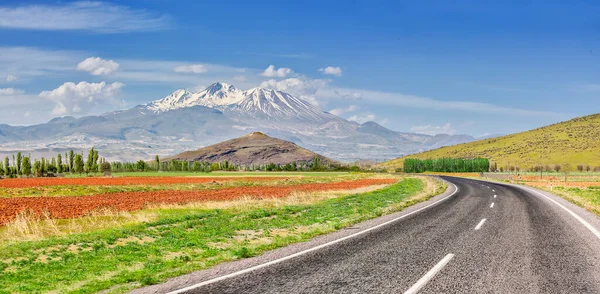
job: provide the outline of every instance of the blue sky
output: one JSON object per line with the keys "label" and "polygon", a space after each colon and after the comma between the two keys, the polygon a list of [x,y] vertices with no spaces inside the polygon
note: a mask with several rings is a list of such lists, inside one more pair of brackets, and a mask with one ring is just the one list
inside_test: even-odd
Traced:
{"label": "blue sky", "polygon": [[[128,107],[164,97],[176,89],[198,89],[217,81],[225,81],[243,89],[261,85],[283,90],[307,99],[325,110],[356,121],[374,120],[393,130],[480,135],[516,132],[600,111],[600,3],[593,1],[350,1],[175,1],[116,1],[112,2],[10,1],[0,3],[0,123],[24,125],[44,122],[55,116],[95,114]],[[264,73],[271,64],[273,71]]]}

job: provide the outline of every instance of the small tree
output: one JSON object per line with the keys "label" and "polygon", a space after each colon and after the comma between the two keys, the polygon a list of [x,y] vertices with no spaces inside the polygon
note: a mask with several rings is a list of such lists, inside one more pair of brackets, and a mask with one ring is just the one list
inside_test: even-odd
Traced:
{"label": "small tree", "polygon": [[577,165],[577,169],[579,172],[583,172],[584,170],[584,165],[583,165],[579,164],[581,165]]}
{"label": "small tree", "polygon": [[6,158],[5,156],[4,165],[4,174],[7,176],[11,175],[10,174],[10,163],[8,155]]}
{"label": "small tree", "polygon": [[16,158],[15,167],[16,165],[16,173],[19,175],[23,174],[22,173],[21,167],[22,161],[22,156],[21,152],[18,152]]}
{"label": "small tree", "polygon": [[22,174],[28,176],[30,176],[32,173],[32,168],[31,164],[30,157],[23,157],[22,160]]}
{"label": "small tree", "polygon": [[43,176],[42,169],[42,165],[41,161],[37,160],[34,163],[33,167],[33,171],[36,177],[40,177]]}
{"label": "small tree", "polygon": [[139,160],[136,164],[136,168],[137,170],[142,172],[145,171],[146,165],[146,164],[143,160]]}
{"label": "small tree", "polygon": [[559,164],[555,165],[554,164],[554,169],[557,173],[560,172],[561,168],[562,168],[561,165],[557,165]]}
{"label": "small tree", "polygon": [[160,159],[158,155],[155,156],[155,160],[156,170],[159,171],[160,171]]}
{"label": "small tree", "polygon": [[75,151],[71,150],[69,152],[69,158],[68,162],[69,168],[69,172],[72,173],[74,172],[74,159],[75,157],[74,152]]}
{"label": "small tree", "polygon": [[84,166],[83,157],[81,154],[77,154],[74,159],[74,167],[73,165],[74,172],[81,174],[84,172]]}
{"label": "small tree", "polygon": [[103,161],[104,162],[100,163],[100,167],[99,165],[100,171],[102,173],[109,173],[111,170],[111,166],[109,162]]}
{"label": "small tree", "polygon": [[59,174],[63,172],[62,159],[62,157],[60,153],[57,156],[56,169],[57,167],[57,173],[59,173]]}

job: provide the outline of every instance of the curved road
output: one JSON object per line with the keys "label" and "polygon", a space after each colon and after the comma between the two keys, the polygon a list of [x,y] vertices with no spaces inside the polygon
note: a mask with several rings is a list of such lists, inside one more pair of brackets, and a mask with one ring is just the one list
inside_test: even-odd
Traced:
{"label": "curved road", "polygon": [[363,234],[284,261],[231,277],[182,291],[188,293],[444,293],[600,293],[600,237],[559,206],[532,192],[513,186],[458,178],[444,177],[459,189],[447,199],[411,215]]}

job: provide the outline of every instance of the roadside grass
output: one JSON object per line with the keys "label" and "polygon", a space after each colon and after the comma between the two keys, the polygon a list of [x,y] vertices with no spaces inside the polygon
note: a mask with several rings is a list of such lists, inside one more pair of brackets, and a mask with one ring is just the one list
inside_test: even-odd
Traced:
{"label": "roadside grass", "polygon": [[[304,176],[309,177],[318,177],[341,176],[353,174],[349,172],[311,172],[309,171],[305,172],[301,171],[291,172],[268,172],[258,171],[254,172],[232,171],[217,171],[208,173],[198,172],[163,172],[149,171],[147,172],[120,172],[112,173],[112,176],[117,177],[138,177],[151,176],[155,177],[158,176],[182,176],[205,177],[217,177],[221,176],[226,177],[233,177],[237,176],[241,177],[254,176],[296,176],[300,177]],[[77,178],[95,176],[100,177],[104,175],[101,173],[92,173],[90,174],[65,174],[65,177],[70,177]]]}
{"label": "roadside grass", "polygon": [[[209,203],[202,206],[163,207],[151,209],[154,214],[152,219],[115,228],[111,227],[90,232],[53,237],[37,241],[5,242],[0,247],[0,288],[0,292],[15,293],[56,291],[62,293],[90,293],[105,290],[112,292],[123,292],[138,287],[162,282],[169,278],[212,266],[219,263],[257,255],[265,251],[297,242],[305,241],[315,236],[343,228],[364,220],[402,209],[407,205],[426,200],[433,192],[421,192],[432,184],[419,178],[406,178],[397,183],[375,191],[344,196],[334,195],[321,196],[318,202],[311,204],[310,195],[297,194],[292,202],[248,199],[228,207],[211,208]],[[255,202],[264,204],[256,207]]]}
{"label": "roadside grass", "polygon": [[557,186],[552,189],[552,191],[546,187],[536,187],[534,188],[542,189],[557,195],[583,208],[600,216],[600,182],[597,186],[590,186],[586,188],[574,188]]}
{"label": "roadside grass", "polygon": [[168,190],[178,191],[193,190],[216,189],[240,187],[253,186],[280,186],[315,183],[326,183],[344,180],[355,180],[364,178],[379,177],[387,177],[384,175],[362,174],[347,174],[345,175],[330,175],[329,177],[321,176],[316,177],[312,176],[296,177],[292,177],[284,179],[274,179],[271,181],[259,181],[245,180],[241,177],[239,180],[210,183],[186,184],[144,185],[116,185],[112,186],[86,185],[50,186],[23,188],[0,188],[0,198],[25,197],[48,197],[71,196],[81,196],[123,192],[163,191]]}

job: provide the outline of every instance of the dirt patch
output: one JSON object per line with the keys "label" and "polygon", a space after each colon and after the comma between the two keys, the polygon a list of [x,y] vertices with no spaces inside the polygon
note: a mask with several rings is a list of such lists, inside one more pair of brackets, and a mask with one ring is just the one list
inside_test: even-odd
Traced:
{"label": "dirt patch", "polygon": [[105,207],[109,207],[118,211],[132,211],[141,209],[146,205],[151,203],[170,204],[183,204],[193,202],[216,201],[232,201],[246,195],[255,199],[262,199],[283,198],[296,191],[308,192],[338,190],[347,190],[376,185],[391,184],[397,181],[397,179],[360,179],[360,180],[326,183],[313,183],[274,187],[275,186],[255,186],[228,188],[216,190],[184,191],[158,191],[136,192],[124,192],[87,196],[65,197],[32,197],[10,198],[0,198],[0,225],[6,224],[14,219],[18,213],[30,209],[34,214],[41,215],[46,211],[54,218],[74,218],[84,216],[92,211]]}
{"label": "dirt patch", "polygon": [[116,240],[113,244],[106,246],[109,248],[114,248],[120,246],[125,246],[130,243],[136,243],[141,245],[143,244],[150,243],[155,241],[155,238],[149,237],[150,236],[145,236],[141,238],[134,236],[130,236],[126,238],[120,238]]}

